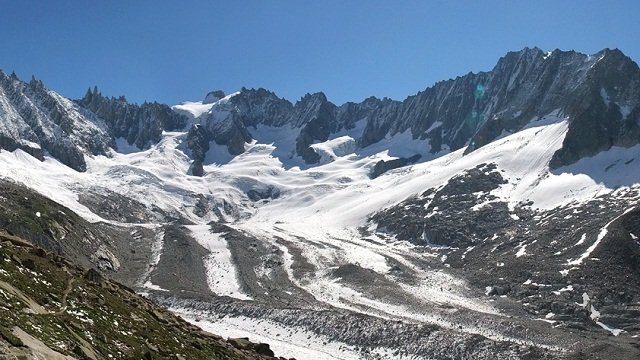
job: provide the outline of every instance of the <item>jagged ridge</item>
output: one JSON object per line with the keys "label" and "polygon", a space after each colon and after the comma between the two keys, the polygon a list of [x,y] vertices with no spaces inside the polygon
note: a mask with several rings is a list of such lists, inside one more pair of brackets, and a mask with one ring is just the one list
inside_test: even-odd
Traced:
{"label": "jagged ridge", "polygon": [[428,139],[429,147],[424,152],[437,153],[443,150],[455,150],[467,146],[467,153],[487,144],[506,132],[517,132],[532,120],[557,110],[570,118],[571,125],[563,146],[554,157],[551,166],[556,167],[572,163],[585,156],[591,156],[614,145],[631,146],[640,141],[640,70],[634,62],[619,51],[606,49],[590,56],[574,52],[556,50],[547,54],[536,47],[506,54],[491,71],[470,74],[440,82],[402,101],[371,97],[359,103],[349,102],[339,106],[330,102],[323,93],[307,94],[294,104],[264,89],[246,89],[225,98],[222,92],[212,92],[205,103],[212,103],[211,110],[191,122],[185,115],[172,112],[168,106],[156,103],[130,104],[123,98],[105,98],[95,88],[88,91],[84,98],[74,103],[45,88],[41,82],[34,79],[28,84],[18,80],[14,74],[10,76],[0,73],[0,115],[4,119],[0,131],[0,147],[11,151],[20,148],[41,159],[44,150],[72,168],[82,172],[86,167],[84,155],[109,155],[109,148],[116,148],[115,139],[122,138],[142,149],[160,141],[162,131],[182,130],[187,126],[203,125],[201,129],[190,129],[187,144],[194,161],[194,175],[201,175],[204,156],[211,142],[226,145],[230,154],[237,155],[244,151],[244,144],[256,138],[253,128],[259,125],[293,128],[297,134],[295,148],[291,150],[307,164],[317,164],[321,157],[311,145],[326,141],[339,131],[354,128],[357,122],[365,121],[355,140],[358,148],[369,146],[385,138],[409,131],[414,139]]}

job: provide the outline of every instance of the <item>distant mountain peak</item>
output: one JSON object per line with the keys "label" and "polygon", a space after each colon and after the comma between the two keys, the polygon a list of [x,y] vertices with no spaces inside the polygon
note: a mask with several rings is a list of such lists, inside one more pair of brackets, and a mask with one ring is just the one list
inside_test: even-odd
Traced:
{"label": "distant mountain peak", "polygon": [[224,91],[220,90],[216,90],[208,93],[207,94],[204,99],[202,103],[205,104],[210,104],[215,102],[225,97],[225,95]]}

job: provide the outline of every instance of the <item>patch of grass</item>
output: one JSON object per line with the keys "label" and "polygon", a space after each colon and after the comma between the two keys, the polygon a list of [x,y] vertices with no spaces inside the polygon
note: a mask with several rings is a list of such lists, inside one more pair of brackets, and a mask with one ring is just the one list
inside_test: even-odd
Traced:
{"label": "patch of grass", "polygon": [[24,346],[24,343],[10,331],[4,327],[0,325],[0,336],[9,343],[14,346],[20,347]]}
{"label": "patch of grass", "polygon": [[[45,314],[34,314],[23,311],[20,302],[8,292],[10,307],[0,307],[1,331],[0,335],[13,346],[23,346],[22,342],[8,330],[16,326],[38,339],[52,349],[66,355],[71,355],[84,342],[90,344],[94,351],[104,357],[123,358],[142,358],[146,355],[155,359],[172,358],[179,354],[186,359],[259,359],[255,354],[241,354],[224,341],[205,337],[186,322],[125,287],[106,279],[97,283],[84,279],[84,269],[73,266],[64,266],[42,254],[14,244],[3,243],[0,249],[0,258],[12,259],[6,262],[0,259],[0,267],[4,272],[0,279],[9,283],[37,303],[45,307],[51,313]],[[61,312],[61,303],[71,279],[72,286],[66,297],[66,308]],[[33,271],[23,266],[28,259]]]}

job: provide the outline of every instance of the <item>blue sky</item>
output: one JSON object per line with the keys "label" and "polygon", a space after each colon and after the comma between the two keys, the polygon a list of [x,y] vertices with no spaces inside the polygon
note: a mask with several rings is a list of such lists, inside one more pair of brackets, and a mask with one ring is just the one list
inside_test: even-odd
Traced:
{"label": "blue sky", "polygon": [[66,1],[0,1],[0,68],[7,73],[14,71],[26,81],[33,74],[49,87],[70,98],[81,98],[88,87],[97,85],[104,94],[112,96],[124,95],[133,102],[154,101],[173,104],[186,100],[200,100],[210,90],[238,91],[241,87],[264,87],[294,102],[308,92],[323,91],[333,102],[359,101],[371,95],[401,100],[439,81],[468,73],[488,70],[508,51],[537,46],[546,50],[560,49],[594,53],[606,47],[619,48],[638,63],[640,59],[640,1],[477,1],[378,1],[374,0],[272,1]]}

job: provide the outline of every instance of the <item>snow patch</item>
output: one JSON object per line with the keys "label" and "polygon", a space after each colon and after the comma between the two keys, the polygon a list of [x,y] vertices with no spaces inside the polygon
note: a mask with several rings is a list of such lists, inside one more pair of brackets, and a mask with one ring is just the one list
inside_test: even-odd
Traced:
{"label": "snow patch", "polygon": [[134,144],[129,144],[127,140],[122,137],[120,137],[115,139],[116,145],[116,150],[118,153],[125,154],[130,154],[142,151]]}
{"label": "snow patch", "polygon": [[251,300],[252,298],[241,292],[240,286],[232,260],[232,255],[222,234],[212,233],[209,225],[192,225],[186,227],[190,230],[195,240],[206,249],[210,251],[210,255],[203,260],[206,267],[207,278],[207,282],[211,291],[218,295],[224,296],[228,296],[244,300]]}
{"label": "snow patch", "polygon": [[577,242],[576,243],[574,246],[577,246],[581,245],[585,242],[586,238],[586,233],[583,233],[581,236],[580,240]]}

